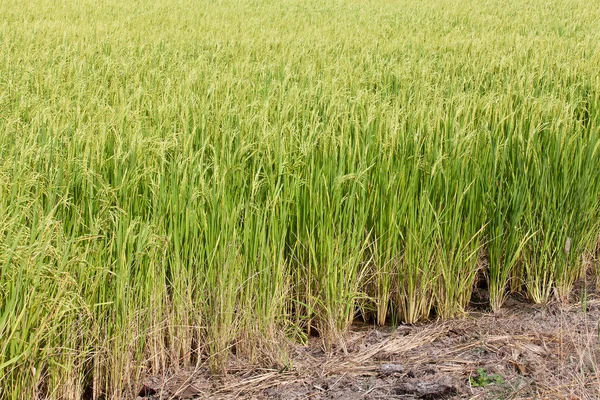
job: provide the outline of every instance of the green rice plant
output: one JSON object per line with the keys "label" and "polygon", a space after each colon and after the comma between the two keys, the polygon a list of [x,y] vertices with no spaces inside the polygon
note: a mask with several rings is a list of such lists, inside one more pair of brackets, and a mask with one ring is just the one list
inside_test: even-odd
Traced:
{"label": "green rice plant", "polygon": [[448,126],[446,130],[453,133],[453,139],[447,138],[448,144],[442,145],[448,148],[440,169],[439,177],[435,183],[437,196],[436,203],[440,205],[436,214],[435,226],[439,236],[437,247],[435,265],[438,275],[436,306],[436,314],[444,318],[451,318],[464,314],[468,306],[480,267],[478,256],[481,250],[483,233],[485,227],[483,193],[485,177],[480,176],[474,160],[479,158],[478,148],[469,144],[465,146],[466,141],[459,132],[453,132]]}
{"label": "green rice plant", "polygon": [[535,302],[547,302],[555,290],[558,297],[565,300],[574,282],[582,273],[581,256],[585,248],[589,248],[593,243],[595,234],[591,233],[597,217],[598,201],[595,188],[598,181],[597,165],[600,165],[598,154],[599,137],[591,137],[583,143],[577,143],[578,130],[567,126],[565,130],[573,134],[555,135],[552,130],[538,129],[531,132],[528,142],[526,157],[531,164],[527,178],[529,185],[525,222],[535,234],[532,238],[527,249],[527,258],[525,262],[526,284],[528,293]]}
{"label": "green rice plant", "polygon": [[428,318],[434,303],[434,284],[437,278],[435,270],[432,266],[436,256],[436,246],[438,238],[435,226],[435,212],[426,195],[420,195],[418,203],[414,204],[414,211],[408,214],[405,221],[404,248],[402,263],[398,272],[397,291],[394,301],[400,320],[409,323],[415,323]]}
{"label": "green rice plant", "polygon": [[[407,176],[400,169],[396,169],[397,165],[383,162],[379,168],[373,170],[371,183],[367,194],[373,208],[368,214],[373,215],[373,220],[369,224],[373,227],[374,235],[371,250],[373,257],[373,267],[372,278],[368,281],[370,288],[365,290],[373,299],[376,311],[376,321],[378,325],[384,325],[390,312],[390,303],[394,294],[395,282],[399,279],[396,275],[400,269],[402,261],[403,242],[402,238],[401,217],[403,194],[402,190],[406,185],[405,180]],[[387,152],[382,158],[389,159],[394,153]]]}
{"label": "green rice plant", "polygon": [[272,171],[258,171],[252,183],[250,200],[243,214],[244,233],[243,244],[244,263],[248,271],[240,289],[242,293],[238,308],[249,311],[242,322],[242,332],[236,340],[236,354],[244,354],[242,348],[251,360],[270,360],[277,365],[283,363],[281,357],[285,350],[285,338],[280,333],[290,322],[288,311],[288,291],[290,286],[289,263],[286,258],[286,238],[289,223],[287,201],[283,199],[283,187],[285,180],[282,169],[277,167]]}
{"label": "green rice plant", "polygon": [[515,116],[502,120],[498,125],[496,132],[487,135],[487,141],[491,147],[489,165],[491,169],[484,171],[483,180],[492,178],[488,186],[486,202],[492,206],[485,211],[488,222],[486,229],[487,237],[486,247],[488,260],[488,267],[487,276],[490,301],[490,307],[494,312],[500,309],[506,298],[509,289],[514,290],[519,288],[521,276],[518,267],[524,247],[531,238],[532,234],[524,229],[523,219],[526,211],[526,183],[520,174],[524,167],[520,164],[521,156],[521,148],[518,136],[513,133]]}
{"label": "green rice plant", "polygon": [[346,330],[354,318],[356,299],[362,295],[358,292],[363,278],[363,264],[368,238],[365,234],[367,214],[365,208],[367,204],[365,197],[366,193],[363,181],[367,170],[346,174],[335,171],[346,167],[346,154],[335,154],[312,159],[312,165],[317,171],[311,172],[310,177],[314,181],[308,181],[306,186],[295,199],[302,213],[295,216],[302,221],[297,224],[306,228],[306,232],[298,231],[299,245],[295,248],[304,253],[294,256],[305,266],[301,278],[306,286],[305,297],[301,302],[310,306],[310,310],[316,314],[314,326],[328,344],[334,343],[334,339]]}

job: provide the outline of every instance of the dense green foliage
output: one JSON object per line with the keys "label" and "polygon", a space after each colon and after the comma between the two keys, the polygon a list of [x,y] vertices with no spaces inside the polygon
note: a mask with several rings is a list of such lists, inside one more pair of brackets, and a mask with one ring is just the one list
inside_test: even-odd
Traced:
{"label": "dense green foliage", "polygon": [[589,0],[385,0],[278,0],[230,1],[0,0],[0,399],[79,399],[86,387],[109,398],[127,397],[141,375],[206,361],[215,371],[224,370],[229,351],[255,362],[278,363],[285,359],[285,343],[317,332],[328,346],[338,341],[358,312],[378,322],[415,322],[435,315],[446,318],[462,315],[479,275],[488,278],[492,309],[498,309],[509,291],[522,291],[537,303],[567,296],[575,280],[584,274],[599,232],[600,156],[600,7]]}

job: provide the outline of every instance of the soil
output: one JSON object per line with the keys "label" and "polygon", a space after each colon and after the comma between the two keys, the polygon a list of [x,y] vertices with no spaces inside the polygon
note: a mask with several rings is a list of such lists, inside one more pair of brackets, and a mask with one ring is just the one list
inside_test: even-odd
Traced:
{"label": "soil", "polygon": [[237,365],[234,359],[228,374],[219,377],[211,376],[207,368],[180,371],[148,378],[137,400],[177,399],[429,399],[600,399],[600,347],[598,341],[598,325],[600,314],[600,298],[597,292],[583,297],[581,286],[568,306],[557,302],[545,305],[534,305],[517,296],[511,297],[500,311],[491,314],[476,303],[464,318],[451,321],[433,321],[420,325],[378,328],[364,324],[355,326],[347,337],[344,348],[328,352],[324,351],[319,338],[313,338],[308,346],[298,346],[295,350],[291,370],[257,370]]}

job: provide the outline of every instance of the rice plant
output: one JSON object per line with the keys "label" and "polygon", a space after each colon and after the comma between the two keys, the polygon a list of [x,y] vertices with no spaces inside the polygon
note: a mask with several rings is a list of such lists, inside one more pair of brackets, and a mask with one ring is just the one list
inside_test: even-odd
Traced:
{"label": "rice plant", "polygon": [[566,301],[573,285],[589,269],[583,255],[596,253],[600,222],[600,49],[600,8],[585,0],[482,1],[260,0],[250,2],[170,0],[125,2],[5,0],[0,7],[0,399],[131,398],[143,376],[173,368],[207,366],[215,373],[225,373],[232,354],[257,365],[277,366],[288,362],[288,345],[318,335],[327,349],[340,345],[357,314],[380,325],[459,317],[467,311],[474,286],[484,276],[490,293],[490,309],[499,310],[510,292],[521,292],[535,302]]}

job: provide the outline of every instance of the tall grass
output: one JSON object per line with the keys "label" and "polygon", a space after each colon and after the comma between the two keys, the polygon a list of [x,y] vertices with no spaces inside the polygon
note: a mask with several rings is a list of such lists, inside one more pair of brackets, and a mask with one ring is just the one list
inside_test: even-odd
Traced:
{"label": "tall grass", "polygon": [[7,1],[0,3],[0,373],[0,399],[130,397],[142,376],[172,368],[205,365],[223,373],[231,353],[261,365],[287,363],[287,344],[318,333],[326,346],[337,344],[357,315],[379,323],[414,323],[434,316],[449,318],[463,315],[479,277],[487,278],[491,309],[499,309],[510,291],[521,291],[537,302],[567,298],[573,284],[589,266],[582,254],[593,254],[600,227],[600,104],[598,7],[584,0],[434,1],[322,1],[192,2],[185,0],[123,2]]}

